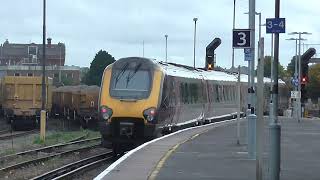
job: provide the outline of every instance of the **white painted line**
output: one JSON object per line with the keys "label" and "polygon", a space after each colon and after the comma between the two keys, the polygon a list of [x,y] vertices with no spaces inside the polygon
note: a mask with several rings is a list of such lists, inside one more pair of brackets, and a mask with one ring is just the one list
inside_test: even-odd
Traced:
{"label": "white painted line", "polygon": [[[131,150],[116,161],[110,165],[107,169],[102,172],[96,177],[95,176],[94,180],[100,180],[102,179],[116,167],[130,156],[141,149],[150,144],[158,141],[163,139],[174,135],[188,130],[214,125],[227,123],[232,122],[237,120],[238,119],[234,119],[230,120],[227,120],[213,123],[207,124],[200,126],[192,127],[180,130],[176,132],[160,137],[153,140],[145,143]],[[224,116],[229,116],[234,114],[228,114]],[[224,117],[222,116],[221,116],[219,117]]]}

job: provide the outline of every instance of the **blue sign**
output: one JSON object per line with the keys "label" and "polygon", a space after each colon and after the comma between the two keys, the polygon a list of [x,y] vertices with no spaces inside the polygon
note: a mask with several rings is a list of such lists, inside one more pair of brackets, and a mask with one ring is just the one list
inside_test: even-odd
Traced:
{"label": "blue sign", "polygon": [[247,61],[253,61],[254,58],[252,52],[250,48],[245,48],[244,51],[244,60]]}
{"label": "blue sign", "polygon": [[297,87],[298,85],[298,79],[296,78],[292,78],[291,83],[295,86]]}
{"label": "blue sign", "polygon": [[250,48],[251,46],[250,37],[251,33],[250,29],[234,29],[233,32],[233,48]]}
{"label": "blue sign", "polygon": [[267,18],[266,21],[266,33],[285,33],[285,18]]}

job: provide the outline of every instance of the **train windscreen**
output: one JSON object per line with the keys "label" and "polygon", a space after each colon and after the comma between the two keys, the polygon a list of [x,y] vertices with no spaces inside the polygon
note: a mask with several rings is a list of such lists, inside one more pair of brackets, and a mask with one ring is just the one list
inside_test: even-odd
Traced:
{"label": "train windscreen", "polygon": [[112,72],[112,75],[110,89],[110,96],[113,97],[121,99],[143,99],[148,97],[150,93],[151,85],[151,73],[149,70],[141,68],[142,65],[140,64],[131,65],[131,63],[129,64],[125,64],[123,67],[119,68],[114,68]]}

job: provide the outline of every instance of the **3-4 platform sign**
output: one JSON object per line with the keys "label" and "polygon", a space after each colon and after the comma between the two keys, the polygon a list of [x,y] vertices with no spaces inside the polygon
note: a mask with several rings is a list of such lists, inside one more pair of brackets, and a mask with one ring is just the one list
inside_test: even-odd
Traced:
{"label": "3-4 platform sign", "polygon": [[251,37],[251,33],[250,29],[234,29],[233,32],[233,48],[249,48],[251,47],[251,43],[250,39]]}
{"label": "3-4 platform sign", "polygon": [[285,33],[285,18],[267,18],[266,21],[266,33]]}

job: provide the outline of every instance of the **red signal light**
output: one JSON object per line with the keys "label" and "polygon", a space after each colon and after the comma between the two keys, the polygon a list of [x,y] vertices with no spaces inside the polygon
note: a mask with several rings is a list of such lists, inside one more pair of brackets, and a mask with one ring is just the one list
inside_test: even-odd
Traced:
{"label": "red signal light", "polygon": [[301,82],[301,84],[306,84],[308,81],[307,77],[302,77]]}

